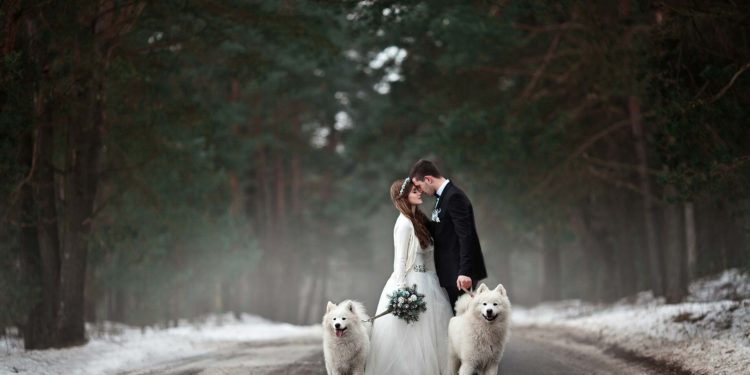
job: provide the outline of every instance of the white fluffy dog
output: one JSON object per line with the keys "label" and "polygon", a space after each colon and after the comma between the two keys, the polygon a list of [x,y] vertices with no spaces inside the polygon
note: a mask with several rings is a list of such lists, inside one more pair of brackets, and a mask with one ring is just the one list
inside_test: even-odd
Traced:
{"label": "white fluffy dog", "polygon": [[456,316],[451,319],[449,325],[449,367],[453,374],[470,375],[475,371],[480,375],[497,374],[506,341],[508,337],[511,305],[504,288],[501,283],[492,291],[485,284],[481,284],[473,296],[467,293],[461,296],[456,303]]}
{"label": "white fluffy dog", "polygon": [[327,305],[326,313],[323,318],[323,341],[325,364],[328,375],[342,375],[346,374],[359,375],[364,374],[366,360],[369,352],[371,324],[362,322],[369,319],[364,307],[361,303],[350,300],[346,300],[337,305],[329,301]]}

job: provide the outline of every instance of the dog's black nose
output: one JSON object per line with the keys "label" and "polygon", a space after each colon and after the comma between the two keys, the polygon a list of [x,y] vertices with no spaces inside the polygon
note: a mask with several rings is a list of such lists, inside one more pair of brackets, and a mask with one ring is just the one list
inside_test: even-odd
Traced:
{"label": "dog's black nose", "polygon": [[488,316],[492,316],[493,314],[492,310],[488,309],[486,312]]}
{"label": "dog's black nose", "polygon": [[340,324],[338,323],[337,323],[334,325],[336,329],[340,328]]}

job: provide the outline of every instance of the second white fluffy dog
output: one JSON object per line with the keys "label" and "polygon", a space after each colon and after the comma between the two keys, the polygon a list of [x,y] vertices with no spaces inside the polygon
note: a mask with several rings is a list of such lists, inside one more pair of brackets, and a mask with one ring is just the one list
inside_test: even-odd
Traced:
{"label": "second white fluffy dog", "polygon": [[365,364],[369,352],[371,324],[363,322],[369,319],[365,309],[360,302],[346,300],[337,305],[329,301],[327,306],[326,313],[323,318],[323,327],[324,331],[323,338],[324,356],[326,368],[328,375],[342,375],[346,374],[359,375],[364,374]]}
{"label": "second white fluffy dog", "polygon": [[481,284],[473,296],[466,294],[460,297],[456,303],[456,316],[451,319],[449,325],[449,340],[450,362],[449,366],[453,374],[470,375],[475,371],[480,375],[497,374],[509,332],[509,328],[511,305],[504,288],[501,283],[492,291],[485,284]]}

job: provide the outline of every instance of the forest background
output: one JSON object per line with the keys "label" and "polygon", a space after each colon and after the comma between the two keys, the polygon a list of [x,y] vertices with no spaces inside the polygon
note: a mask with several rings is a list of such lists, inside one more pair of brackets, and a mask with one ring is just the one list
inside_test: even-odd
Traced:
{"label": "forest background", "polygon": [[[750,268],[750,8],[733,1],[317,1],[163,0],[35,1],[5,0],[0,7],[0,326],[21,328],[27,349],[76,345],[85,341],[84,323],[108,320],[137,325],[164,324],[213,312],[248,312],[292,323],[317,323],[327,300],[360,299],[372,309],[392,268],[392,226],[397,214],[386,193],[391,182],[405,177],[414,160],[431,157],[471,197],[491,283],[502,282],[517,305],[571,298],[610,302],[648,289],[674,303],[685,297],[688,281],[732,267]],[[429,212],[434,201],[428,199],[422,209]]]}

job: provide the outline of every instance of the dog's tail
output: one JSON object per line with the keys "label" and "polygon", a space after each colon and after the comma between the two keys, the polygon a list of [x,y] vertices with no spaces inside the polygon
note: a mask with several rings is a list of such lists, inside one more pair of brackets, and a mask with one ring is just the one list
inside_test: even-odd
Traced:
{"label": "dog's tail", "polygon": [[467,311],[471,302],[472,297],[469,293],[465,293],[458,298],[455,304],[455,308],[456,316],[460,315]]}

